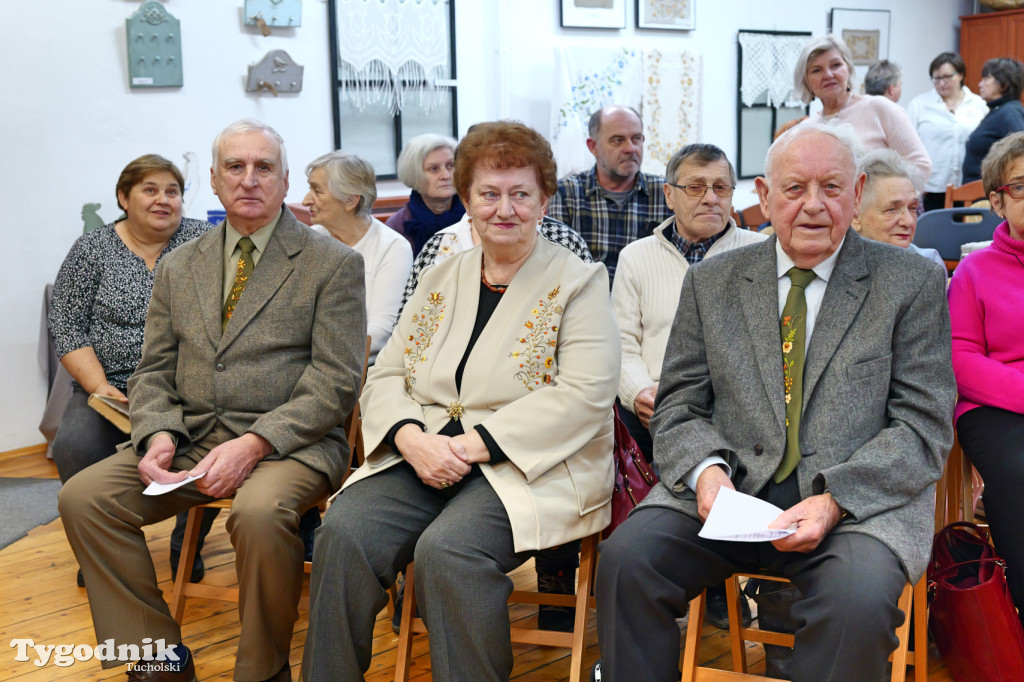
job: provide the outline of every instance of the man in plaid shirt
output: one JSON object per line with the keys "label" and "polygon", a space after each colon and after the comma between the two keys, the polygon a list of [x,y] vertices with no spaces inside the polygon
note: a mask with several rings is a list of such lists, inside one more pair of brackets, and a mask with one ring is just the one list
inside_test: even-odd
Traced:
{"label": "man in plaid shirt", "polygon": [[648,234],[673,214],[665,203],[662,177],[640,172],[643,155],[643,125],[639,114],[631,107],[612,105],[594,112],[589,121],[588,148],[597,160],[592,170],[568,176],[559,181],[557,192],[549,204],[548,215],[572,227],[585,239],[595,261],[606,264],[610,281],[614,276],[619,252],[626,245]]}

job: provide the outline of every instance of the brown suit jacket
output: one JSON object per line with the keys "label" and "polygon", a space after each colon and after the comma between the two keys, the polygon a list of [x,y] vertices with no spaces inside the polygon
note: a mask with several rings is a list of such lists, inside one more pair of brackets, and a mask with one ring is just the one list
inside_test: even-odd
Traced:
{"label": "brown suit jacket", "polygon": [[132,444],[142,454],[147,437],[161,430],[176,434],[179,455],[208,433],[218,420],[238,436],[250,431],[266,438],[275,448],[269,459],[292,457],[329,477],[333,488],[339,485],[350,456],[341,424],[355,403],[364,352],[366,321],[362,256],[333,239],[308,229],[286,208],[225,330],[221,333],[224,223],[165,256],[157,270],[146,324],[142,360],[130,380]]}

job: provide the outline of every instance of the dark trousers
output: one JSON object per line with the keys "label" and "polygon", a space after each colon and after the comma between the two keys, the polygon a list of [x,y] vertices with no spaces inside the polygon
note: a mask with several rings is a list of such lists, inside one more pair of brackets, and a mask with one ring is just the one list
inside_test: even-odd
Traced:
{"label": "dark trousers", "polygon": [[860,682],[884,678],[888,657],[897,645],[894,629],[904,620],[897,603],[907,579],[895,554],[879,541],[859,533],[832,533],[811,553],[782,553],[768,543],[715,542],[699,538],[700,522],[676,510],[662,507],[643,507],[634,512],[602,546],[597,578],[598,631],[604,677],[609,682],[676,682],[679,678],[680,635],[675,619],[686,613],[689,601],[710,585],[719,584],[739,570],[765,571],[789,578],[804,596],[791,610],[797,627],[792,672],[794,682]]}
{"label": "dark trousers", "polygon": [[1021,495],[1024,490],[1024,415],[993,407],[978,407],[961,415],[956,424],[959,441],[964,453],[978,470],[985,484],[983,496],[985,511],[997,553],[1006,561],[1006,578],[1015,604],[1019,610],[1024,609],[1024,526],[1020,523],[1024,506]]}

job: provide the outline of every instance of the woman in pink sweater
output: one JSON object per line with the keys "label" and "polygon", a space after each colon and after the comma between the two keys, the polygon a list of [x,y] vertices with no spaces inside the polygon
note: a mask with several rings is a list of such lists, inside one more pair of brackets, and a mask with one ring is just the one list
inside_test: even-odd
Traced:
{"label": "woman in pink sweater", "polygon": [[852,54],[842,39],[831,34],[824,37],[812,38],[802,51],[794,70],[794,92],[806,105],[816,98],[821,100],[824,109],[811,116],[811,120],[824,120],[839,119],[852,125],[866,151],[887,148],[895,150],[918,170],[922,178],[930,178],[932,165],[928,153],[905,111],[898,105],[882,96],[854,94],[855,76]]}
{"label": "woman in pink sweater", "polygon": [[1017,132],[994,144],[982,165],[982,181],[995,211],[1006,220],[996,228],[992,245],[969,255],[956,269],[948,292],[952,332],[952,356],[959,394],[955,417],[960,444],[985,481],[984,503],[996,548],[1007,562],[1007,578],[1016,606],[1024,614],[1024,528],[1019,521],[1024,511],[1021,493],[1024,488],[1024,132]]}

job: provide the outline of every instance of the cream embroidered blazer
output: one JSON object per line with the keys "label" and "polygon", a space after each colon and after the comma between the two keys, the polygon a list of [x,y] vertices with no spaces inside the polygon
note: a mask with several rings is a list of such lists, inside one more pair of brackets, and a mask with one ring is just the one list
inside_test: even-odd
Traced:
{"label": "cream embroidered blazer", "polygon": [[371,369],[361,399],[363,437],[368,455],[365,464],[349,478],[346,486],[403,461],[384,442],[387,432],[402,419],[419,420],[434,434],[449,421],[449,405],[458,401],[465,408],[461,420],[466,432],[481,423],[508,456],[508,462],[478,465],[501,500],[510,518],[516,551],[543,549],[598,532],[609,524],[613,473],[613,408],[621,357],[619,335],[610,306],[607,275],[603,264],[586,264],[565,248],[539,238],[533,251],[514,278],[472,350],[463,373],[461,392],[456,391],[455,372],[465,353],[478,309],[482,252],[480,246],[456,255],[424,272],[389,341]]}

